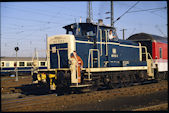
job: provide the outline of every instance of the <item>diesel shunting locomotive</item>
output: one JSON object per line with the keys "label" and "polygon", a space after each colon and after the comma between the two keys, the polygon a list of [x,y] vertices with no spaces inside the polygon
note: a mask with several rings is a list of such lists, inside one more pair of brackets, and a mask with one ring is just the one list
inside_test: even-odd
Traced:
{"label": "diesel shunting locomotive", "polygon": [[[96,23],[89,22],[83,23],[74,23],[63,27],[66,31],[66,35],[58,35],[52,36],[47,38],[47,70],[42,70],[32,76],[34,83],[36,80],[36,83],[45,82],[49,85],[51,90],[57,90],[61,92],[68,91],[73,88],[81,89],[88,88],[96,89],[100,87],[114,88],[126,86],[131,85],[134,83],[143,83],[143,82],[156,79],[156,76],[158,72],[155,64],[152,58],[150,53],[147,51],[147,47],[139,42],[134,41],[130,40],[122,40],[118,38],[115,28],[111,26],[104,25],[101,19]],[[114,38],[110,37],[110,31],[112,34]]]}

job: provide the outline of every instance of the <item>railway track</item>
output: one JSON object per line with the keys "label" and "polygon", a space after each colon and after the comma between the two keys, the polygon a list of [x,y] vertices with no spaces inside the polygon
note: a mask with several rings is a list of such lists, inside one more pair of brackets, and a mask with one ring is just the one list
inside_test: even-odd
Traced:
{"label": "railway track", "polygon": [[142,85],[129,87],[122,88],[116,89],[105,90],[79,94],[72,94],[60,96],[55,95],[57,94],[52,94],[36,96],[27,97],[15,99],[3,100],[1,101],[2,111],[58,111],[63,110],[71,106],[80,104],[91,103],[96,102],[94,101],[100,102],[108,98],[114,98],[124,96],[133,96],[143,94],[151,94],[151,93],[169,89],[168,88],[168,82],[166,81],[160,81],[159,83],[155,83]]}
{"label": "railway track", "polygon": [[132,110],[135,111],[161,111],[161,109],[168,109],[168,103],[162,103],[164,104],[160,104],[147,107],[136,109]]}

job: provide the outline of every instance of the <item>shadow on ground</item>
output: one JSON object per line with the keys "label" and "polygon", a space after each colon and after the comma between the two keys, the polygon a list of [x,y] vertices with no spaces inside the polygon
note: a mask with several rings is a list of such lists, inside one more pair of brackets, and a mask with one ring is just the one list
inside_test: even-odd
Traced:
{"label": "shadow on ground", "polygon": [[[74,89],[70,88],[72,89],[68,88],[62,88],[57,90],[51,91],[50,88],[49,84],[45,83],[47,84],[43,83],[39,83],[37,84],[29,84],[23,85],[19,87],[14,87],[17,91],[18,89],[20,93],[27,96],[32,95],[38,95],[36,96],[41,95],[53,94],[55,93],[59,96],[69,94],[73,94],[71,93],[75,94],[86,93],[82,91],[81,90],[76,88]],[[104,90],[108,90],[110,89],[105,87],[101,87],[96,90],[98,91]],[[148,84],[152,82],[148,81],[149,82],[145,82],[144,84]],[[154,83],[157,83],[157,81],[154,81]],[[91,89],[89,92],[92,91]],[[117,87],[120,88],[122,87]],[[115,87],[114,89],[116,89]]]}
{"label": "shadow on ground", "polygon": [[40,84],[26,84],[28,85],[23,85],[19,87],[15,87],[16,90],[20,89],[19,90],[22,92],[20,93],[28,96],[29,95],[38,95],[36,96],[40,95],[44,95],[53,93],[55,92],[51,92],[49,86],[48,85]]}

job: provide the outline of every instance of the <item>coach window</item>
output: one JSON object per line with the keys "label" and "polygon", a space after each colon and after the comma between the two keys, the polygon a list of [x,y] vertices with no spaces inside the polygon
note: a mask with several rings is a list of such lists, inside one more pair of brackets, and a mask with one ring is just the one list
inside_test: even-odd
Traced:
{"label": "coach window", "polygon": [[27,66],[32,66],[32,62],[27,62]]}
{"label": "coach window", "polygon": [[45,62],[41,62],[41,66],[45,66]]}
{"label": "coach window", "polygon": [[4,67],[4,62],[1,62],[1,66]]}
{"label": "coach window", "polygon": [[17,66],[17,62],[14,62],[14,67]]}
{"label": "coach window", "polygon": [[6,67],[9,67],[9,62],[6,62]]}
{"label": "coach window", "polygon": [[160,59],[161,57],[162,59],[162,48],[159,48]]}
{"label": "coach window", "polygon": [[23,62],[19,62],[19,66],[24,66],[25,63]]}

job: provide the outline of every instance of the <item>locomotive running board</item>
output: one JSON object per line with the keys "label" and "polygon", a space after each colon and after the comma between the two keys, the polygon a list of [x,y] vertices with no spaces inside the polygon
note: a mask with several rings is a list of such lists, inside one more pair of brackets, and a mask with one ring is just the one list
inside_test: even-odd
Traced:
{"label": "locomotive running board", "polygon": [[90,69],[86,68],[86,70],[85,68],[86,72],[102,72],[115,71],[122,71],[135,70],[147,70],[147,66],[129,66],[127,67],[110,67],[96,68],[88,68]]}
{"label": "locomotive running board", "polygon": [[92,86],[92,84],[86,84],[82,85],[72,85],[69,87],[85,87]]}

